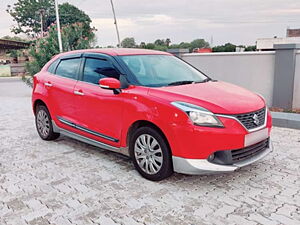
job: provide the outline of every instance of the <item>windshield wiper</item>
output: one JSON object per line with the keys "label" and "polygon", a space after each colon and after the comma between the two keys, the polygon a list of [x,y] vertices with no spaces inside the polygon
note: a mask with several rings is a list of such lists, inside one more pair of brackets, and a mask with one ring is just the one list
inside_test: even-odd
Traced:
{"label": "windshield wiper", "polygon": [[178,81],[170,83],[169,82],[168,86],[173,86],[180,85],[191,84],[195,82],[193,81]]}
{"label": "windshield wiper", "polygon": [[204,83],[208,82],[212,80],[211,78],[205,78],[204,80],[195,82],[196,83]]}

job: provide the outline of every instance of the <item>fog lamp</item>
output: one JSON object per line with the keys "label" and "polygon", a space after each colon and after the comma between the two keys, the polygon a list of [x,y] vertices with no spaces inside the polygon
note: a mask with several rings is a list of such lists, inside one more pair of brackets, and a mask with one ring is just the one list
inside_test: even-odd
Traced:
{"label": "fog lamp", "polygon": [[208,157],[208,161],[213,161],[215,157],[215,154],[214,153],[212,154]]}

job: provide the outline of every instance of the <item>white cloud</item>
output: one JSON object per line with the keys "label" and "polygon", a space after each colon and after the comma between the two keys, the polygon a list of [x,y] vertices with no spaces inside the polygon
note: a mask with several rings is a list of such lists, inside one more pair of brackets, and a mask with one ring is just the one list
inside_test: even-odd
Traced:
{"label": "white cloud", "polygon": [[[255,44],[256,38],[263,37],[284,36],[286,27],[300,28],[300,0],[188,0],[114,0],[114,3],[119,25],[121,38],[128,37],[134,37],[138,43],[142,41],[150,42],[158,38],[170,38],[174,43],[184,41],[190,41],[196,38],[206,38],[208,41],[213,35],[215,44],[222,44],[228,42],[232,42],[238,44]],[[98,44],[102,46],[116,44],[116,34],[112,16],[111,6],[109,0],[59,0],[60,3],[64,2],[68,2],[77,6],[88,14],[93,19],[93,26],[97,27]],[[18,0],[6,0],[6,3],[0,3],[1,18],[0,23],[0,35],[5,35],[13,23],[9,15],[4,11],[7,4],[11,4]]]}
{"label": "white cloud", "polygon": [[[92,26],[94,26],[99,29],[110,29],[110,28],[115,26],[113,18],[93,18],[92,21]],[[117,21],[119,26],[124,28],[129,27],[135,26],[135,22],[131,19],[129,18],[127,19],[118,19]]]}
{"label": "white cloud", "polygon": [[170,16],[161,14],[157,14],[159,15],[154,15],[143,17],[138,17],[137,22],[143,24],[157,24],[157,23],[169,25],[169,24],[173,24],[177,22],[179,22],[175,20],[175,19]]}

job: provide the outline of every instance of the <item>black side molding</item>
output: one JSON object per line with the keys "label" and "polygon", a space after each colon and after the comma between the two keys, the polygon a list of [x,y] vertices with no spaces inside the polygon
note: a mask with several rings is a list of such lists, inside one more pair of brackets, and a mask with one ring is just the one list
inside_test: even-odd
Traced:
{"label": "black side molding", "polygon": [[71,127],[85,132],[93,135],[99,137],[103,138],[116,143],[120,141],[119,140],[115,138],[105,135],[95,131],[89,129],[81,126],[72,122],[69,121],[63,118],[58,116],[57,119],[61,122]]}

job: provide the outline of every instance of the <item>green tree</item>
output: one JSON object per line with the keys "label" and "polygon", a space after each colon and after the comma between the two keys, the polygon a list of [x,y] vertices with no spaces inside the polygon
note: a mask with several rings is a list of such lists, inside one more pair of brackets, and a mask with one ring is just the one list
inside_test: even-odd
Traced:
{"label": "green tree", "polygon": [[151,43],[147,43],[145,47],[147,49],[154,49],[155,48],[155,44]]}
{"label": "green tree", "polygon": [[165,40],[165,44],[168,48],[169,47],[171,42],[170,38],[168,38]]}
{"label": "green tree", "polygon": [[168,47],[171,49],[176,49],[180,48],[179,44],[173,44]]}
{"label": "green tree", "polygon": [[[35,59],[27,64],[27,69],[30,74],[34,74],[40,71],[43,66],[55,55],[59,53],[58,41],[57,36],[57,29],[55,24],[49,27],[49,31],[46,35],[46,37],[38,39],[35,43],[36,44],[29,49],[29,54]],[[64,50],[74,50],[90,48],[94,41],[94,33],[92,29],[87,34],[83,35],[84,29],[84,23],[75,23],[70,25],[66,25],[62,27],[62,36],[63,46]]]}
{"label": "green tree", "polygon": [[245,51],[256,51],[257,50],[255,45],[253,46],[247,46],[245,49]]}
{"label": "green tree", "polygon": [[218,46],[212,48],[213,52],[235,52],[236,50],[236,45],[229,43],[224,44],[226,45],[222,45]]}
{"label": "green tree", "polygon": [[186,42],[182,42],[179,44],[179,48],[187,49],[191,49],[191,44]]}
{"label": "green tree", "polygon": [[146,48],[146,43],[145,42],[141,42],[139,47],[142,48]]}
{"label": "green tree", "polygon": [[163,51],[167,51],[168,47],[164,45],[155,45],[154,50]]}
{"label": "green tree", "polygon": [[14,49],[10,50],[6,53],[11,57],[14,58],[16,58],[22,55],[22,51],[21,50],[17,50]]}
{"label": "green tree", "polygon": [[[41,13],[43,20],[43,31],[47,32],[51,24],[55,23],[56,19],[55,10],[54,0],[17,0],[19,1],[12,6],[9,5],[7,11],[13,18],[17,22],[17,26],[13,27],[12,30],[15,34],[24,33],[30,36],[37,37],[41,31]],[[79,22],[84,24],[84,32],[89,32],[91,21],[90,17],[81,10],[74,6],[68,3],[64,3],[59,5],[60,20],[61,26],[72,24]]]}
{"label": "green tree", "polygon": [[[90,25],[91,21],[92,22],[89,16],[83,11],[79,9],[75,6],[68,3],[62,3],[64,4],[60,4],[59,7],[60,21],[61,25],[73,24],[77,22],[79,22]],[[51,15],[50,20],[51,23],[49,25],[57,20],[55,14],[53,15]]]}
{"label": "green tree", "polygon": [[[180,48],[189,49],[189,51],[191,51],[195,48],[206,48],[210,47],[208,42],[207,42],[203,39],[196,39],[191,42],[192,43],[186,42],[182,42],[179,44],[174,44],[170,45],[171,41],[170,38],[165,38],[167,39],[158,39],[153,42],[155,43],[149,43],[145,45],[140,45],[141,48],[152,49],[156,50],[165,51],[168,49]],[[144,43],[143,41],[142,43]]]}
{"label": "green tree", "polygon": [[8,4],[7,12],[13,17],[14,21],[18,24],[12,28],[12,32],[16,34],[24,33],[30,36],[37,36],[37,34],[41,32],[41,15],[42,13],[43,21],[47,21],[50,15],[55,13],[54,4],[54,0],[19,0],[12,6]]}
{"label": "green tree", "polygon": [[191,51],[196,48],[209,48],[210,46],[208,42],[207,42],[203,39],[197,39],[193,40],[190,44],[190,46],[189,50]]}
{"label": "green tree", "polygon": [[132,37],[126,37],[128,38],[124,38],[121,43],[122,47],[127,48],[134,48],[136,47],[136,43],[134,38]]}
{"label": "green tree", "polygon": [[[83,32],[84,34],[88,34],[90,29],[94,29],[95,28],[91,28],[91,18],[83,11],[79,9],[75,6],[68,3],[64,3],[59,5],[59,9],[60,19],[61,26],[68,25],[76,23],[82,23],[83,27]],[[48,27],[49,26],[54,23],[55,23],[56,19],[56,15],[51,15],[48,20],[47,23]]]}
{"label": "green tree", "polygon": [[163,39],[159,39],[155,40],[154,44],[158,46],[164,46],[165,44],[165,40]]}
{"label": "green tree", "polygon": [[64,51],[70,51],[74,50],[91,48],[95,43],[95,36],[94,32],[95,30],[91,28],[91,29],[87,31],[87,28],[85,23],[80,23],[79,22],[72,24],[63,26],[62,29],[62,39],[63,47]]}

